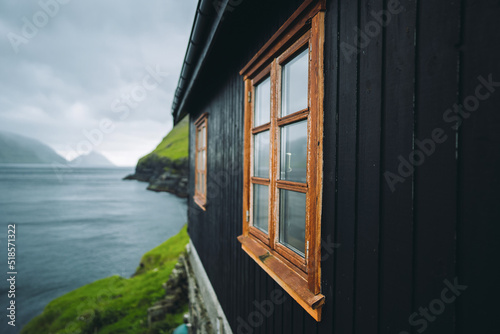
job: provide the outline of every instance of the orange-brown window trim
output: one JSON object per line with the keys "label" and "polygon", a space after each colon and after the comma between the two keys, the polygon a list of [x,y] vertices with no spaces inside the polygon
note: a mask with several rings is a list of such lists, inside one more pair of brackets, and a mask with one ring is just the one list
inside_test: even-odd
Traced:
{"label": "orange-brown window trim", "polygon": [[195,188],[194,201],[204,210],[206,210],[206,200],[207,178],[207,132],[208,113],[204,113],[194,123],[196,128],[195,145]]}
{"label": "orange-brown window trim", "polygon": [[[323,66],[324,22],[325,0],[306,0],[299,8],[240,72],[245,82],[245,96],[243,214],[243,234],[238,237],[244,251],[252,258],[317,321],[321,321],[321,310],[326,298],[321,293],[321,225],[323,146],[323,124],[324,70]],[[307,119],[307,162],[306,183],[281,180],[279,174],[280,130],[286,126]],[[303,257],[279,242],[279,198],[281,189],[306,194],[305,234],[306,248]],[[296,111],[280,118],[281,98],[281,69],[288,61],[308,49],[308,101],[306,109]],[[253,176],[254,162],[254,136],[264,132],[269,132],[269,178]],[[270,110],[270,122],[254,126],[254,115],[256,86],[270,78],[271,93]],[[253,226],[253,193],[254,185],[267,186],[269,190],[268,199],[268,226],[267,230]]]}

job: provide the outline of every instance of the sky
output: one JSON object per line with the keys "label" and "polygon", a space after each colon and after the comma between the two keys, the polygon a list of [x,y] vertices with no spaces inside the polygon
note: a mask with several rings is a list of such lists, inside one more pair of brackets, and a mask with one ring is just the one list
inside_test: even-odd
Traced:
{"label": "sky", "polygon": [[196,8],[197,0],[149,0],[145,1],[119,0],[43,0],[37,1],[1,0],[0,5],[0,131],[8,131],[37,139],[50,146],[68,160],[91,150],[99,151],[118,166],[134,166],[139,158],[153,150],[172,127],[171,106],[187,46]]}

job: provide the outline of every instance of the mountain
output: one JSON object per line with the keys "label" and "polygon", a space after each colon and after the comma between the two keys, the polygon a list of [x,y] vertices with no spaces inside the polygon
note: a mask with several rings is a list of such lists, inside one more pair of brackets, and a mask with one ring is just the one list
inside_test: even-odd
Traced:
{"label": "mountain", "polygon": [[0,131],[0,163],[38,164],[47,164],[56,163],[65,164],[67,161],[48,146],[37,140],[9,132]]}
{"label": "mountain", "polygon": [[111,162],[104,156],[96,151],[93,151],[85,155],[81,155],[76,158],[68,164],[75,167],[114,167],[115,165]]}

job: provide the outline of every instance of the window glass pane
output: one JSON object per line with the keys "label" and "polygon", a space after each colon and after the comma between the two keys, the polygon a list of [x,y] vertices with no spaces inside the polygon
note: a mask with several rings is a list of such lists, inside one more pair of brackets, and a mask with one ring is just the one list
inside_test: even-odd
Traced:
{"label": "window glass pane", "polygon": [[259,177],[265,178],[269,178],[269,151],[270,147],[269,140],[270,140],[269,135],[269,131],[265,131],[254,135],[254,176]]}
{"label": "window glass pane", "polygon": [[200,173],[199,176],[199,191],[201,194],[203,190],[202,186],[203,182],[203,174]]}
{"label": "window glass pane", "polygon": [[280,190],[280,216],[279,237],[280,243],[284,245],[300,255],[304,257],[305,249],[305,237],[306,215],[306,194],[287,190]]}
{"label": "window glass pane", "polygon": [[206,150],[203,150],[201,153],[202,159],[201,157],[202,164],[201,162],[200,168],[201,170],[205,170],[206,160]]}
{"label": "window glass pane", "polygon": [[254,127],[270,122],[270,116],[271,94],[270,96],[271,91],[270,78],[268,78],[255,87],[255,104]]}
{"label": "window glass pane", "polygon": [[308,49],[306,49],[283,67],[282,70],[282,111],[281,116],[285,116],[304,109],[308,108],[308,67],[309,63],[308,54]]}
{"label": "window glass pane", "polygon": [[205,147],[206,145],[206,128],[205,125],[202,129],[202,145],[200,146]]}
{"label": "window glass pane", "polygon": [[268,209],[269,191],[268,186],[255,184],[253,186],[253,225],[257,228],[266,233],[268,233]]}
{"label": "window glass pane", "polygon": [[307,174],[307,120],[305,120],[282,127],[281,132],[281,136],[280,179],[285,180],[305,183]]}

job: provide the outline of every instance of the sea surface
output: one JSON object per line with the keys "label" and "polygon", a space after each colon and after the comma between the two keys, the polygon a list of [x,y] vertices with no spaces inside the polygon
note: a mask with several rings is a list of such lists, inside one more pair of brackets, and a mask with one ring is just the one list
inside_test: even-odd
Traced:
{"label": "sea surface", "polygon": [[[167,193],[156,193],[146,190],[146,184],[135,181],[122,181],[123,177],[133,172],[133,168],[77,168],[69,170],[56,171],[50,167],[18,165],[0,165],[0,277],[4,278],[0,282],[0,333],[16,333],[31,319],[42,312],[44,307],[52,300],[81,286],[112,275],[131,276],[137,267],[143,254],[177,233],[186,223],[186,200]],[[15,287],[16,329],[8,325],[9,288],[7,272],[11,271],[8,267],[7,237],[9,224],[15,224],[15,265],[16,279]]]}

